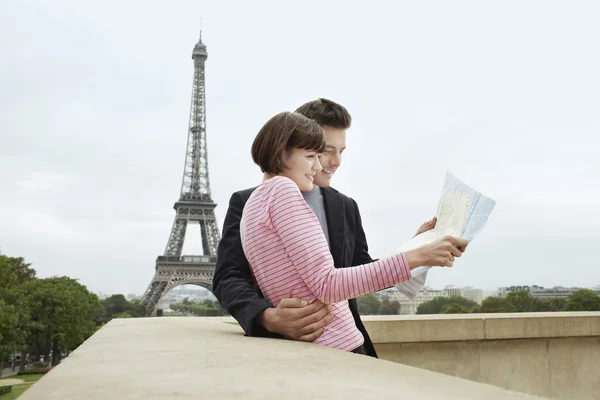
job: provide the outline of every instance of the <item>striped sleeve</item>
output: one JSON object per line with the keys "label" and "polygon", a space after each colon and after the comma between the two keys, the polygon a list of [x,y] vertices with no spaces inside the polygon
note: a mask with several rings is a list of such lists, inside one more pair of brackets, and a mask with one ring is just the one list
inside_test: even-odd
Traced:
{"label": "striped sleeve", "polygon": [[404,254],[399,254],[367,264],[339,269],[335,268],[328,245],[318,220],[304,200],[296,184],[288,178],[278,178],[273,183],[272,191],[267,199],[269,212],[268,225],[280,238],[291,261],[302,279],[319,300],[326,303],[333,303],[357,297],[361,295],[383,289],[412,278]]}

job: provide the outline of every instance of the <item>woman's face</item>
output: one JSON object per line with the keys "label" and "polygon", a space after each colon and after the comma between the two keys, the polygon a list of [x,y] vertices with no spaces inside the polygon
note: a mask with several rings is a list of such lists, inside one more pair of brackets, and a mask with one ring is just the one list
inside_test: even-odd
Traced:
{"label": "woman's face", "polygon": [[296,148],[284,154],[284,163],[286,167],[280,175],[288,177],[296,183],[301,191],[309,191],[313,189],[314,185],[314,179],[317,172],[322,170],[322,167],[319,161],[317,151]]}

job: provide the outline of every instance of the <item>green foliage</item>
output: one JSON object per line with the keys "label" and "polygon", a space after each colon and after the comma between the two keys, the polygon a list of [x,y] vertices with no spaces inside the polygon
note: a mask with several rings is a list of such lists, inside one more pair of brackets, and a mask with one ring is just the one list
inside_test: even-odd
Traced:
{"label": "green foliage", "polygon": [[431,300],[420,304],[417,309],[417,314],[441,314],[445,306],[455,304],[462,307],[470,312],[476,307],[477,307],[477,303],[473,301],[460,296],[443,297],[439,296]]}
{"label": "green foliage", "polygon": [[20,257],[9,257],[0,253],[0,330],[0,356],[17,352],[30,353],[35,361],[44,356],[46,360],[51,356],[54,365],[58,364],[61,352],[75,349],[113,317],[120,318],[145,316],[145,308],[137,301],[129,302],[121,295],[115,295],[101,303],[96,295],[89,292],[86,287],[75,280],[66,276],[41,279],[37,279],[35,270]]}
{"label": "green foliage", "polygon": [[357,298],[358,307],[360,315],[375,315],[379,313],[380,302],[376,297],[371,294],[367,294]]}
{"label": "green foliage", "polygon": [[122,313],[116,314],[111,317],[113,318],[132,318],[132,315],[126,312],[124,312]]}
{"label": "green foliage", "polygon": [[25,284],[35,279],[35,271],[25,262],[23,258],[15,258],[0,254],[0,281],[2,284],[0,287],[0,355],[6,353],[11,353],[22,349],[26,342],[28,336],[30,325],[30,317],[27,305],[27,297],[28,293],[24,287]]}
{"label": "green foliage", "polygon": [[18,379],[22,380],[27,383],[31,382],[35,382],[42,378],[47,372],[48,371],[40,373],[41,372],[19,372],[17,373],[18,377]]}
{"label": "green foliage", "polygon": [[473,302],[461,297],[438,297],[427,302],[422,303],[417,310],[417,314],[463,313],[467,312],[478,313],[504,313],[527,312],[584,311],[600,311],[600,297],[594,291],[585,289],[573,293],[568,299],[564,298],[558,298],[546,299],[533,297],[530,292],[525,290],[508,293],[506,297],[489,297],[484,300],[480,307]]}
{"label": "green foliage", "polygon": [[116,294],[118,295],[113,295],[101,301],[106,311],[106,315],[109,316],[126,312],[130,305],[125,296],[121,294]]}
{"label": "green foliage", "polygon": [[562,298],[542,299],[533,297],[530,292],[526,291],[509,292],[505,298],[490,297],[485,300],[479,312],[544,312],[567,311],[596,311],[600,310],[600,297],[593,291],[584,289],[573,293],[568,299]]}
{"label": "green foliage", "polygon": [[37,280],[35,270],[21,258],[15,258],[0,254],[0,280],[4,283],[0,288],[0,353],[9,353],[27,351],[37,359],[42,355],[48,356],[52,353],[55,364],[60,358],[61,350],[73,350],[95,332],[96,320],[104,314],[104,309],[98,300],[97,296],[89,292],[85,286],[68,277],[56,277]]}
{"label": "green foliage", "polygon": [[35,278],[36,273],[34,269],[29,268],[31,264],[25,263],[23,258],[20,257],[16,258],[0,254],[0,282],[2,282],[2,290],[4,290],[21,285]]}
{"label": "green foliage", "polygon": [[508,293],[506,297],[507,301],[513,306],[516,312],[532,312],[534,305],[534,299],[530,292],[525,290]]}
{"label": "green foliage", "polygon": [[181,312],[186,315],[191,314],[197,316],[221,316],[226,315],[225,310],[216,302],[209,300],[205,300],[201,303],[197,304],[191,301],[186,298],[183,303],[174,303],[169,305],[170,309]]}
{"label": "green foliage", "polygon": [[600,311],[600,297],[595,292],[591,290],[583,289],[575,292],[571,295],[567,301],[565,308],[566,311]]}
{"label": "green foliage", "polygon": [[567,298],[552,298],[554,299],[549,299],[547,300],[550,304],[552,311],[562,311],[566,308]]}
{"label": "green foliage", "polygon": [[86,287],[82,285],[75,280],[67,277],[55,277],[31,281],[26,284],[27,290],[30,294],[29,303],[32,319],[37,325],[36,330],[45,332],[51,341],[56,341],[56,344],[66,349],[74,349],[95,332],[96,325],[95,321],[103,311],[96,295],[88,291]]}
{"label": "green foliage", "polygon": [[470,313],[471,311],[472,310],[462,305],[455,303],[450,303],[452,304],[448,304],[444,305],[441,311],[442,314],[457,314]]}
{"label": "green foliage", "polygon": [[5,353],[10,353],[20,344],[24,342],[25,338],[25,334],[19,325],[20,320],[19,315],[14,305],[7,304],[4,300],[0,298],[0,357]]}
{"label": "green foliage", "polygon": [[515,306],[506,298],[492,296],[485,299],[482,303],[477,312],[484,313],[503,313],[516,312],[517,310]]}
{"label": "green foliage", "polygon": [[0,395],[2,395],[8,393],[12,391],[12,385],[6,385],[4,386],[0,386]]}
{"label": "green foliage", "polygon": [[33,367],[35,368],[29,368],[25,371],[21,371],[17,373],[18,376],[29,375],[41,375],[45,374],[50,371],[53,367],[37,368]]}
{"label": "green foliage", "polygon": [[113,318],[131,318],[144,317],[146,314],[146,310],[139,300],[133,300],[130,302],[121,294],[117,294],[100,301],[106,313],[100,318],[100,321],[105,323],[109,321]]}
{"label": "green foliage", "polygon": [[547,299],[533,298],[533,307],[532,312],[548,312],[563,311],[565,307],[567,299],[565,298],[557,298]]}
{"label": "green foliage", "polygon": [[390,301],[388,295],[383,295],[381,301],[371,294],[366,294],[368,295],[359,296],[357,300],[359,312],[362,315],[396,315],[400,313],[400,309],[401,307],[399,301]]}
{"label": "green foliage", "polygon": [[386,298],[384,298],[381,302],[379,308],[379,314],[384,315],[395,315],[399,313],[400,309],[400,305],[398,301],[391,301],[391,302]]}
{"label": "green foliage", "polygon": [[19,373],[18,379],[24,380],[24,384],[19,384],[13,385],[12,391],[8,394],[0,396],[0,400],[14,400],[18,398],[26,391],[32,386],[32,384],[42,378],[44,375],[39,373],[33,374],[27,374],[23,375]]}

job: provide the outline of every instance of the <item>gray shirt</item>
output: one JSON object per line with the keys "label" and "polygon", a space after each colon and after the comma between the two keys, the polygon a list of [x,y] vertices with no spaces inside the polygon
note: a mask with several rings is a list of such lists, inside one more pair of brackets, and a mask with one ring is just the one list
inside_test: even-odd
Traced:
{"label": "gray shirt", "polygon": [[315,187],[314,189],[308,192],[302,192],[304,199],[318,219],[325,235],[325,237],[329,245],[329,239],[328,226],[325,212],[323,195],[320,187]]}

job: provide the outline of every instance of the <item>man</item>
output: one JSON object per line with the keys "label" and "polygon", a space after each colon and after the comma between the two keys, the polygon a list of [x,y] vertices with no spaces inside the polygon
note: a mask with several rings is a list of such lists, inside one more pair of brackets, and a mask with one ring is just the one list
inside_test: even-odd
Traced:
{"label": "man", "polygon": [[[299,299],[284,299],[275,307],[265,299],[253,280],[249,265],[242,248],[239,227],[244,205],[255,188],[235,192],[231,197],[223,228],[223,235],[218,248],[217,264],[213,281],[213,291],[219,302],[240,323],[247,336],[278,337],[311,342],[323,333],[323,329],[333,318],[329,306],[317,301],[311,304]],[[322,127],[325,134],[326,146],[324,153],[318,157],[323,168],[316,176],[314,182],[317,186],[313,191],[303,193],[304,198],[319,220],[329,245],[336,268],[360,265],[373,261],[368,252],[368,247],[358,207],[355,201],[330,187],[331,179],[341,164],[343,152],[346,148],[346,132],[351,124],[351,116],[343,106],[323,98],[306,103],[295,111],[315,121]],[[374,347],[360,318],[356,299],[349,299],[349,306],[358,328],[365,338],[364,347],[368,356],[377,357]],[[417,234],[435,227],[435,219],[422,225]]]}

